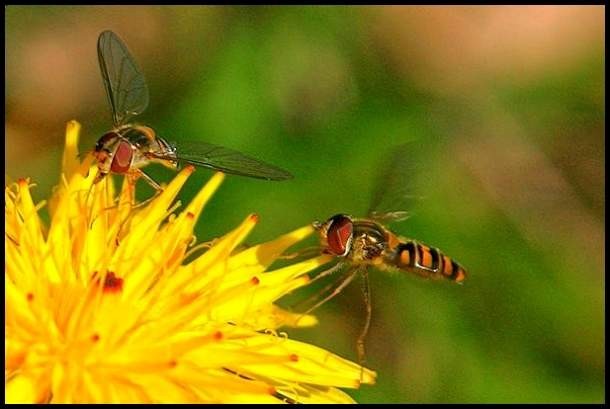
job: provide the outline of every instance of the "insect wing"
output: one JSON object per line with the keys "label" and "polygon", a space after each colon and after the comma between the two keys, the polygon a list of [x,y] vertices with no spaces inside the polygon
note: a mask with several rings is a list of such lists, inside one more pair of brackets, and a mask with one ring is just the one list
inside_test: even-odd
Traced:
{"label": "insect wing", "polygon": [[132,116],[140,114],[147,108],[149,101],[149,92],[143,75],[126,46],[118,36],[111,31],[103,31],[98,38],[98,57],[101,73],[109,102],[111,106],[114,126],[118,127],[128,121]]}
{"label": "insect wing", "polygon": [[392,148],[392,150],[384,159],[378,173],[376,178],[370,207],[368,212],[368,216],[383,223],[405,220],[410,214],[405,209],[411,209],[419,196],[415,194],[415,189],[412,182],[417,174],[415,164],[418,158],[414,143],[410,142]]}
{"label": "insect wing", "polygon": [[290,173],[278,167],[263,162],[245,155],[235,150],[202,142],[182,142],[178,144],[175,154],[175,159],[195,165],[221,171],[226,173],[268,180],[285,180],[294,177]]}

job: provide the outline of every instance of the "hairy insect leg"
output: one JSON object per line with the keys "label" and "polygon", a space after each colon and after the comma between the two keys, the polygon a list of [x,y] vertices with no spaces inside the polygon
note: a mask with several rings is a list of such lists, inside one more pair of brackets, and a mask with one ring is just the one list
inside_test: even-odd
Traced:
{"label": "hairy insect leg", "polygon": [[[152,201],[159,195],[163,192],[163,188],[149,176],[140,169],[133,169],[125,176],[128,178],[128,182],[134,187],[136,183],[140,177],[150,185],[155,190],[155,194],[151,197],[139,203],[132,203],[132,207],[135,209],[145,205]],[[135,201],[135,195],[134,198]]]}
{"label": "hairy insect leg", "polygon": [[[301,306],[306,305],[310,305],[316,302],[321,296],[325,294],[334,286],[335,286],[338,280],[333,280],[327,285],[322,289],[311,296],[305,299],[300,301],[293,306],[294,310],[299,310]],[[309,283],[310,284],[314,282],[320,278],[327,276],[337,271],[341,270],[346,264],[338,263],[332,267],[322,272],[312,279]]]}
{"label": "hairy insect leg", "polygon": [[360,376],[360,384],[363,380],[364,369],[364,365],[366,361],[365,356],[365,346],[364,342],[365,338],[368,333],[370,326],[372,314],[372,306],[370,294],[370,284],[367,269],[362,269],[362,287],[364,299],[366,310],[366,317],[365,324],[358,338],[357,343],[357,348],[359,363],[361,367]]}
{"label": "hairy insect leg", "polygon": [[325,303],[333,298],[337,295],[351,283],[358,272],[358,268],[349,268],[339,281],[339,285],[327,296],[323,299],[311,307],[305,312],[304,311],[303,316],[310,313]]}
{"label": "hairy insect leg", "polygon": [[160,185],[156,182],[149,176],[140,169],[135,169],[131,171],[134,175],[138,175],[135,177],[141,177],[148,183],[158,192],[164,191],[163,190]]}
{"label": "hairy insect leg", "polygon": [[309,283],[310,284],[311,284],[320,279],[341,270],[346,267],[346,263],[339,262],[330,268],[323,271],[314,277]]}

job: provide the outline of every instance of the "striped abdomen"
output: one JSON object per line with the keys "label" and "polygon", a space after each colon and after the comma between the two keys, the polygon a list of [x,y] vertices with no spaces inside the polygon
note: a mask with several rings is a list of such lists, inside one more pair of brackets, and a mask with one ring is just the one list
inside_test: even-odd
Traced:
{"label": "striped abdomen", "polygon": [[401,270],[405,270],[429,278],[445,278],[457,282],[462,282],[466,277],[466,273],[463,267],[449,257],[445,255],[438,249],[424,245],[413,240],[401,240],[389,256],[390,260],[386,260]]}

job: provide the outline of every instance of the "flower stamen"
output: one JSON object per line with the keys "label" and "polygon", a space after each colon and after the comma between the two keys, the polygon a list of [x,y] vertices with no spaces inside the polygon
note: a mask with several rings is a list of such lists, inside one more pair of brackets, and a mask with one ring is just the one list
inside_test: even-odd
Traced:
{"label": "flower stamen", "polygon": [[110,293],[114,293],[121,292],[123,287],[123,278],[117,277],[114,272],[109,271],[106,275],[104,282],[104,292]]}

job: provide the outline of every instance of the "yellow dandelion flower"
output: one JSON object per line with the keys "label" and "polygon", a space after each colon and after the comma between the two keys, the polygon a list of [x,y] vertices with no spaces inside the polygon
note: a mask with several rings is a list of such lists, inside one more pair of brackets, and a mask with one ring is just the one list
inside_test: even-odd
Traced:
{"label": "yellow dandelion flower", "polygon": [[302,227],[275,240],[242,250],[238,246],[258,222],[255,215],[248,216],[240,226],[214,242],[207,251],[186,263],[194,226],[204,206],[225,177],[217,172],[184,210],[178,213],[173,201],[193,169],[185,167],[156,198],[136,208],[133,185],[124,182],[122,190],[116,194],[110,177],[93,186],[95,172],[90,157],[80,163],[77,150],[80,125],[73,120],[67,127],[62,180],[49,201],[50,224],[47,228],[38,215],[44,204],[34,205],[29,182],[23,179],[5,188],[5,390],[7,402],[351,402],[351,398],[338,388],[357,388],[361,382],[373,384],[376,374],[320,348],[290,339],[277,331],[281,326],[312,325],[317,322],[314,316],[300,317],[273,304],[280,297],[308,283],[308,272],[329,261],[324,255],[268,272],[273,262],[289,247],[312,233],[312,227]]}

